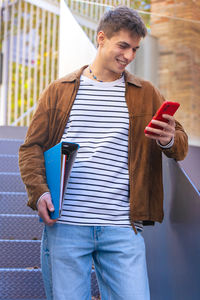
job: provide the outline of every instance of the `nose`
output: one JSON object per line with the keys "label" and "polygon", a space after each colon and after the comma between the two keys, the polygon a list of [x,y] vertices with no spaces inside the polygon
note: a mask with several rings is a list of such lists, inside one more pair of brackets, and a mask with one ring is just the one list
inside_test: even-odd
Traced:
{"label": "nose", "polygon": [[135,57],[136,53],[131,49],[127,49],[125,53],[124,54],[125,59],[130,63]]}

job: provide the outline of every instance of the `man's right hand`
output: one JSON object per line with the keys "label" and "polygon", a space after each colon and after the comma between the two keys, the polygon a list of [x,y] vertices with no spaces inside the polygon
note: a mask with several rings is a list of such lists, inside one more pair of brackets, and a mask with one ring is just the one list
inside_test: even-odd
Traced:
{"label": "man's right hand", "polygon": [[49,213],[49,211],[52,212],[54,211],[54,206],[53,206],[50,193],[45,193],[40,199],[37,206],[38,210],[38,214],[42,219],[46,225],[52,226],[57,220],[57,219],[54,220],[50,218]]}

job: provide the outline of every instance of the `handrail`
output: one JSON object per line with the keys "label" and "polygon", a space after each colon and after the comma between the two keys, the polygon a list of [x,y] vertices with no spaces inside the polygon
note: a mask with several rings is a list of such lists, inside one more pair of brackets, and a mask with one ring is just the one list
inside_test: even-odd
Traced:
{"label": "handrail", "polygon": [[11,122],[11,126],[16,126],[18,123],[19,122],[27,116],[36,108],[37,104],[36,102],[35,105],[30,108],[29,110],[24,113],[17,119],[12,123]]}

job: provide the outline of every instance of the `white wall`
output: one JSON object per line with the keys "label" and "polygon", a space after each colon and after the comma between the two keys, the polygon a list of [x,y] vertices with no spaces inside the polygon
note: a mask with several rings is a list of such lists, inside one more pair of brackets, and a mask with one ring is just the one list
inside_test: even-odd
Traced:
{"label": "white wall", "polygon": [[65,76],[67,74],[75,70],[84,65],[92,62],[94,58],[96,53],[96,49],[80,26],[75,19],[66,4],[64,0],[61,0],[60,7],[60,25],[59,48],[59,77]]}

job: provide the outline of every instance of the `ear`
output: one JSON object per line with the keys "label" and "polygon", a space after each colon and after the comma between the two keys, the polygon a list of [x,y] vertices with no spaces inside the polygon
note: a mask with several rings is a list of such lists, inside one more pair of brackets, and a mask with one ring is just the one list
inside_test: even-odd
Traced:
{"label": "ear", "polygon": [[97,35],[97,42],[99,46],[103,46],[106,38],[105,33],[103,31],[99,31]]}

